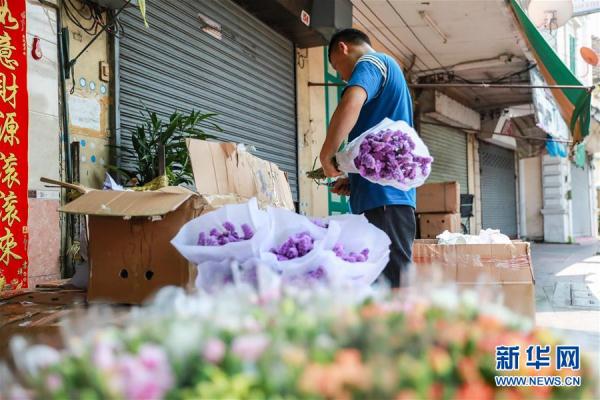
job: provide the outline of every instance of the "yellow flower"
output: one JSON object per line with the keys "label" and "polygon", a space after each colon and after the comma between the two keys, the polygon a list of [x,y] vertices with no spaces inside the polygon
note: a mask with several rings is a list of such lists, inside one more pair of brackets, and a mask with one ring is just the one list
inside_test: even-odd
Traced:
{"label": "yellow flower", "polygon": [[433,347],[429,352],[429,360],[431,364],[433,370],[438,374],[442,375],[447,373],[451,369],[452,365],[452,361],[450,356],[446,350],[440,347]]}
{"label": "yellow flower", "polygon": [[282,351],[282,358],[284,362],[292,366],[299,366],[306,363],[307,359],[306,351],[301,348],[294,346],[287,346]]}

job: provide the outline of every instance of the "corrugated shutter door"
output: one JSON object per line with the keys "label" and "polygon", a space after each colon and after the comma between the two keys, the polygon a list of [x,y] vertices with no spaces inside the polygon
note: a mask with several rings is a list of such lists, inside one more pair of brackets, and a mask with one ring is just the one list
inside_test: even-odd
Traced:
{"label": "corrugated shutter door", "polygon": [[435,125],[431,125],[423,121],[421,125],[421,137],[429,149],[430,153],[434,159],[431,173],[427,183],[454,181],[459,181],[462,193],[468,193],[468,169],[467,146],[467,135],[455,129]]}
{"label": "corrugated shutter door", "polygon": [[515,167],[514,152],[504,148],[484,142],[479,142],[479,152],[481,175],[481,193],[482,229],[490,228],[499,230],[510,237],[517,237],[516,200],[515,173]]}
{"label": "corrugated shutter door", "polygon": [[[141,120],[142,104],[166,117],[176,110],[200,110],[219,114],[215,121],[226,131],[219,138],[255,146],[257,156],[275,162],[287,173],[295,200],[297,200],[297,147],[295,113],[295,79],[294,48],[291,42],[230,1],[196,0],[147,0],[147,8],[149,28],[145,30],[137,9],[132,8],[123,13],[121,18],[126,33],[120,41],[120,89],[119,112],[122,144],[131,145],[130,132]],[[217,39],[202,31],[202,25],[198,17],[199,12],[222,26],[222,40]]]}

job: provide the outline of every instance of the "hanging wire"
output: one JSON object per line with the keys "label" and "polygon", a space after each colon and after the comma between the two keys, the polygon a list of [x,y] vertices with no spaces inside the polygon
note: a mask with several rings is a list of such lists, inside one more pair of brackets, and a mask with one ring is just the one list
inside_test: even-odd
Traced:
{"label": "hanging wire", "polygon": [[[362,3],[370,12],[379,23],[389,31],[395,40],[391,39],[388,35],[379,28],[378,25],[373,22],[361,8],[359,8],[357,3],[355,0],[354,5],[355,10],[362,15],[371,26],[375,29],[390,43],[401,53],[403,57],[409,61],[409,63],[416,54],[407,46],[402,41],[379,17],[376,13],[374,13],[370,7],[363,1]],[[425,67],[424,69],[430,69],[429,65],[419,58],[414,61],[418,61]],[[363,25],[366,29],[367,25],[361,22],[357,15],[354,15],[354,18],[362,25]],[[407,54],[403,49],[399,47],[397,43],[399,43],[406,49],[411,53]],[[419,73],[423,68],[416,68]]]}
{"label": "hanging wire", "polygon": [[[381,32],[381,33],[388,43],[397,50],[395,51],[389,51],[393,54],[399,52],[402,57],[398,59],[403,59],[410,60],[410,56],[406,54],[403,50],[398,47],[393,40],[391,40],[383,33],[378,28],[374,26],[374,28]],[[353,19],[360,25],[366,29],[367,29],[367,25],[358,17],[358,13],[360,13],[360,10],[356,9],[357,13],[353,14]],[[385,45],[383,40],[376,35],[373,35],[378,38],[386,48],[386,49],[391,50],[388,46]],[[361,14],[362,16],[368,20],[368,17]]]}
{"label": "hanging wire", "polygon": [[89,35],[93,36],[104,30],[110,34],[119,37],[125,34],[122,22],[118,18],[111,22],[107,21],[105,16],[108,11],[108,9],[97,4],[90,0],[81,0],[81,6],[76,6],[72,0],[67,0],[63,1],[66,17],[77,27]]}
{"label": "hanging wire", "polygon": [[[392,35],[398,42],[408,50],[411,55],[412,56],[408,58],[415,57],[415,62],[416,64],[417,55],[416,57],[416,52],[412,50],[409,46],[404,43],[397,34],[390,29],[388,25],[384,23],[384,22],[373,10],[364,0],[361,0],[363,5],[372,13],[375,17]],[[421,59],[420,60],[421,64],[422,64],[428,69],[429,67],[425,61]]]}
{"label": "hanging wire", "polygon": [[[415,38],[427,52],[441,67],[442,65],[441,63],[437,58],[427,47],[420,38],[413,30],[410,26],[398,11],[391,3],[390,0],[386,0],[388,4],[408,29]],[[415,54],[417,53],[412,52]]]}

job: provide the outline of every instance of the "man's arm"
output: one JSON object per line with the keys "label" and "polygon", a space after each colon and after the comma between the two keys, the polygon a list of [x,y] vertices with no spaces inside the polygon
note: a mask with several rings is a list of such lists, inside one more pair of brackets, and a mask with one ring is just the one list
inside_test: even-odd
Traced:
{"label": "man's arm", "polygon": [[335,111],[331,119],[324,144],[323,144],[320,155],[320,159],[325,175],[329,177],[341,176],[341,172],[336,169],[332,161],[335,154],[338,150],[342,143],[348,136],[358,119],[362,107],[367,99],[367,93],[364,88],[357,86],[350,86],[345,90],[340,102]]}

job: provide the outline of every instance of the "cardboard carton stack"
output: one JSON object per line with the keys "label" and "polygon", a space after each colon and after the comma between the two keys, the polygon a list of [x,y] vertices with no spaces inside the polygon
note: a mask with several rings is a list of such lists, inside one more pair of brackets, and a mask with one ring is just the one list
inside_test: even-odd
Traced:
{"label": "cardboard carton stack", "polygon": [[429,183],[417,188],[417,204],[416,213],[418,214],[420,239],[433,239],[443,232],[447,230],[451,232],[461,232],[460,199],[460,186],[458,182]]}
{"label": "cardboard carton stack", "polygon": [[190,288],[194,285],[196,268],[180,255],[170,242],[184,224],[193,218],[227,204],[244,202],[255,196],[262,206],[269,205],[290,209],[294,208],[290,186],[284,173],[275,165],[241,150],[233,143],[219,143],[196,140],[189,140],[188,145],[197,193],[181,187],[169,187],[149,192],[91,190],[61,208],[62,212],[88,216],[89,243],[88,248],[90,277],[88,288],[88,301],[136,304],[142,303],[163,286],[173,285]]}
{"label": "cardboard carton stack", "polygon": [[535,301],[534,278],[530,252],[530,246],[528,242],[514,241],[510,244],[460,244],[452,245],[438,244],[437,240],[415,240],[413,247],[413,260],[418,281],[429,284],[434,283],[455,283],[459,290],[470,289],[479,290],[481,294],[493,300],[500,299],[503,305],[515,313],[531,319],[535,318]]}

